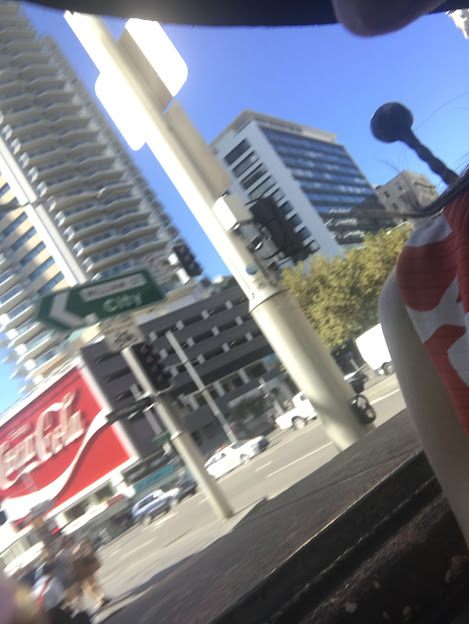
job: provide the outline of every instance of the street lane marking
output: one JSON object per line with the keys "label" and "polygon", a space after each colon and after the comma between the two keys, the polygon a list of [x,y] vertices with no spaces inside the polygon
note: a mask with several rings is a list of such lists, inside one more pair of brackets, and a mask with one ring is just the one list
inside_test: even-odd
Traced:
{"label": "street lane marking", "polygon": [[400,389],[397,389],[392,392],[376,399],[371,401],[370,402],[371,405],[373,405],[395,394],[400,392]]}
{"label": "street lane marking", "polygon": [[265,464],[261,466],[260,467],[255,469],[255,472],[259,471],[265,468],[273,463],[274,462],[270,461]]}
{"label": "street lane marking", "polygon": [[170,514],[161,519],[155,523],[150,524],[150,530],[154,530],[158,528],[173,517],[177,515],[177,512],[174,512]]}
{"label": "street lane marking", "polygon": [[332,442],[326,444],[311,452],[297,459],[290,463],[285,465],[281,468],[265,476],[267,478],[271,477],[281,472],[285,469],[295,464],[316,453],[330,446],[334,446]]}

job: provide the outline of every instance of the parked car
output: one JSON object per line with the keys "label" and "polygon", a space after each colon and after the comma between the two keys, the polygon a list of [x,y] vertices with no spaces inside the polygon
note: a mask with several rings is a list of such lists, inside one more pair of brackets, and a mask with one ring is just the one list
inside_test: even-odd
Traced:
{"label": "parked car", "polygon": [[276,417],[276,423],[280,429],[287,429],[291,428],[296,429],[301,429],[305,427],[309,421],[317,418],[317,413],[302,391],[292,398],[293,408]]}
{"label": "parked car", "polygon": [[208,472],[216,479],[229,472],[235,468],[245,463],[250,459],[265,450],[268,444],[268,440],[263,436],[258,437],[250,440],[236,442],[221,449],[216,453],[206,462],[205,466]]}
{"label": "parked car", "polygon": [[142,522],[145,525],[149,524],[153,518],[161,513],[170,511],[172,497],[167,493],[160,489],[159,489],[146,496],[134,505],[132,509],[132,518],[134,523]]}
{"label": "parked car", "polygon": [[179,480],[175,485],[175,486],[170,492],[172,496],[173,500],[177,501],[178,503],[188,496],[195,494],[197,489],[197,483],[192,479],[184,474]]}

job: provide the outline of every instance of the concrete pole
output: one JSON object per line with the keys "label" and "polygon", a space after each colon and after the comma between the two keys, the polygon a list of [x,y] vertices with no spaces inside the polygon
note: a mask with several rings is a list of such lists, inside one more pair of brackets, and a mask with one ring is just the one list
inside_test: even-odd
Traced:
{"label": "concrete pole", "polygon": [[205,399],[212,412],[218,420],[230,442],[235,444],[238,440],[220,409],[207,388],[190,361],[187,357],[183,349],[174,335],[171,331],[167,331],[165,335],[181,362],[185,367],[190,376]]}
{"label": "concrete pole", "polygon": [[177,101],[173,100],[165,111],[150,91],[148,82],[140,77],[138,69],[139,58],[132,58],[122,50],[101,19],[90,15],[66,14],[66,19],[101,72],[112,78],[133,94],[138,102],[138,112],[145,126],[145,138],[149,147],[166,172],[250,301],[250,310],[258,325],[296,384],[306,395],[316,409],[329,437],[339,449],[344,449],[366,435],[374,427],[360,422],[352,409],[350,402],[354,394],[330,354],[322,344],[310,323],[287,290],[278,285],[275,276],[259,264],[258,260],[247,248],[245,241],[233,230],[227,231],[214,210],[215,205],[230,207],[232,196],[227,195],[231,180]]}
{"label": "concrete pole", "polygon": [[[203,459],[197,447],[189,433],[183,428],[180,416],[176,411],[175,407],[167,397],[157,391],[130,347],[123,349],[122,354],[137,381],[144,391],[156,396],[155,406],[161,420],[170,434],[172,442],[186,465],[192,473],[218,517],[223,520],[233,517],[233,512],[224,494],[205,468]],[[156,421],[150,418],[148,422],[156,434],[160,434]]]}

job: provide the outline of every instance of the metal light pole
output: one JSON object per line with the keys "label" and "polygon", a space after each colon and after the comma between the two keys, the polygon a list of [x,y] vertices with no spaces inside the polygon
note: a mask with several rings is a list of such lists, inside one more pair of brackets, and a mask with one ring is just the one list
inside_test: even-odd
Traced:
{"label": "metal light pole", "polygon": [[197,387],[201,392],[212,412],[218,420],[230,442],[235,443],[238,441],[236,436],[212,396],[190,361],[187,357],[183,349],[174,335],[171,331],[167,331],[165,335],[168,341],[171,345]]}
{"label": "metal light pole", "polygon": [[[177,90],[170,91],[162,76],[153,69],[128,29],[119,42],[113,38],[101,19],[93,16],[66,13],[67,21],[104,77],[120,86],[121,97],[132,95],[131,107],[127,114],[137,118],[144,133],[144,139],[162,166],[223,259],[248,298],[252,315],[293,380],[304,392],[318,412],[328,435],[339,449],[344,449],[367,434],[374,426],[359,421],[350,404],[354,394],[303,312],[286,289],[278,285],[274,275],[261,266],[234,229],[230,229],[223,215],[245,215],[249,213],[237,196],[227,195],[231,180],[173,96]],[[130,20],[133,29],[140,20]],[[162,53],[158,61],[166,57]]]}

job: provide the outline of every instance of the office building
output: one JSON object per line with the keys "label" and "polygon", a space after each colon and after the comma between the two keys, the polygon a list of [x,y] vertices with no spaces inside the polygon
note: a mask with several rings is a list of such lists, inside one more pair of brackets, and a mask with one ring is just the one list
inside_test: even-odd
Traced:
{"label": "office building", "polygon": [[345,147],[337,143],[334,134],[252,111],[243,111],[212,143],[212,147],[220,161],[228,168],[233,180],[233,190],[241,195],[246,202],[253,202],[262,196],[272,196],[306,246],[315,240],[320,251],[329,257],[342,253],[342,249],[361,243],[366,232],[366,221],[358,224],[346,221],[350,211],[368,197],[373,196],[373,188],[348,153]]}
{"label": "office building", "polygon": [[424,174],[418,174],[408,170],[404,170],[387,183],[375,188],[375,192],[380,201],[388,212],[394,217],[403,216],[419,212],[438,198],[439,194],[436,188]]}
{"label": "office building", "polygon": [[465,39],[469,39],[469,9],[465,8],[467,9],[462,9],[451,11],[447,13],[453,21],[456,26],[462,33]]}
{"label": "office building", "polygon": [[39,295],[86,280],[110,277],[140,265],[149,252],[161,259],[161,285],[167,293],[189,279],[178,264],[169,264],[172,246],[179,233],[119,141],[106,120],[53,41],[38,35],[14,3],[3,3],[0,7],[0,54],[3,68],[0,77],[0,199],[2,210],[0,217],[0,330],[3,334],[3,346],[9,349],[8,359],[17,365],[14,374],[25,378],[25,387],[30,388],[64,360],[64,352],[62,339],[34,319],[34,300]]}

